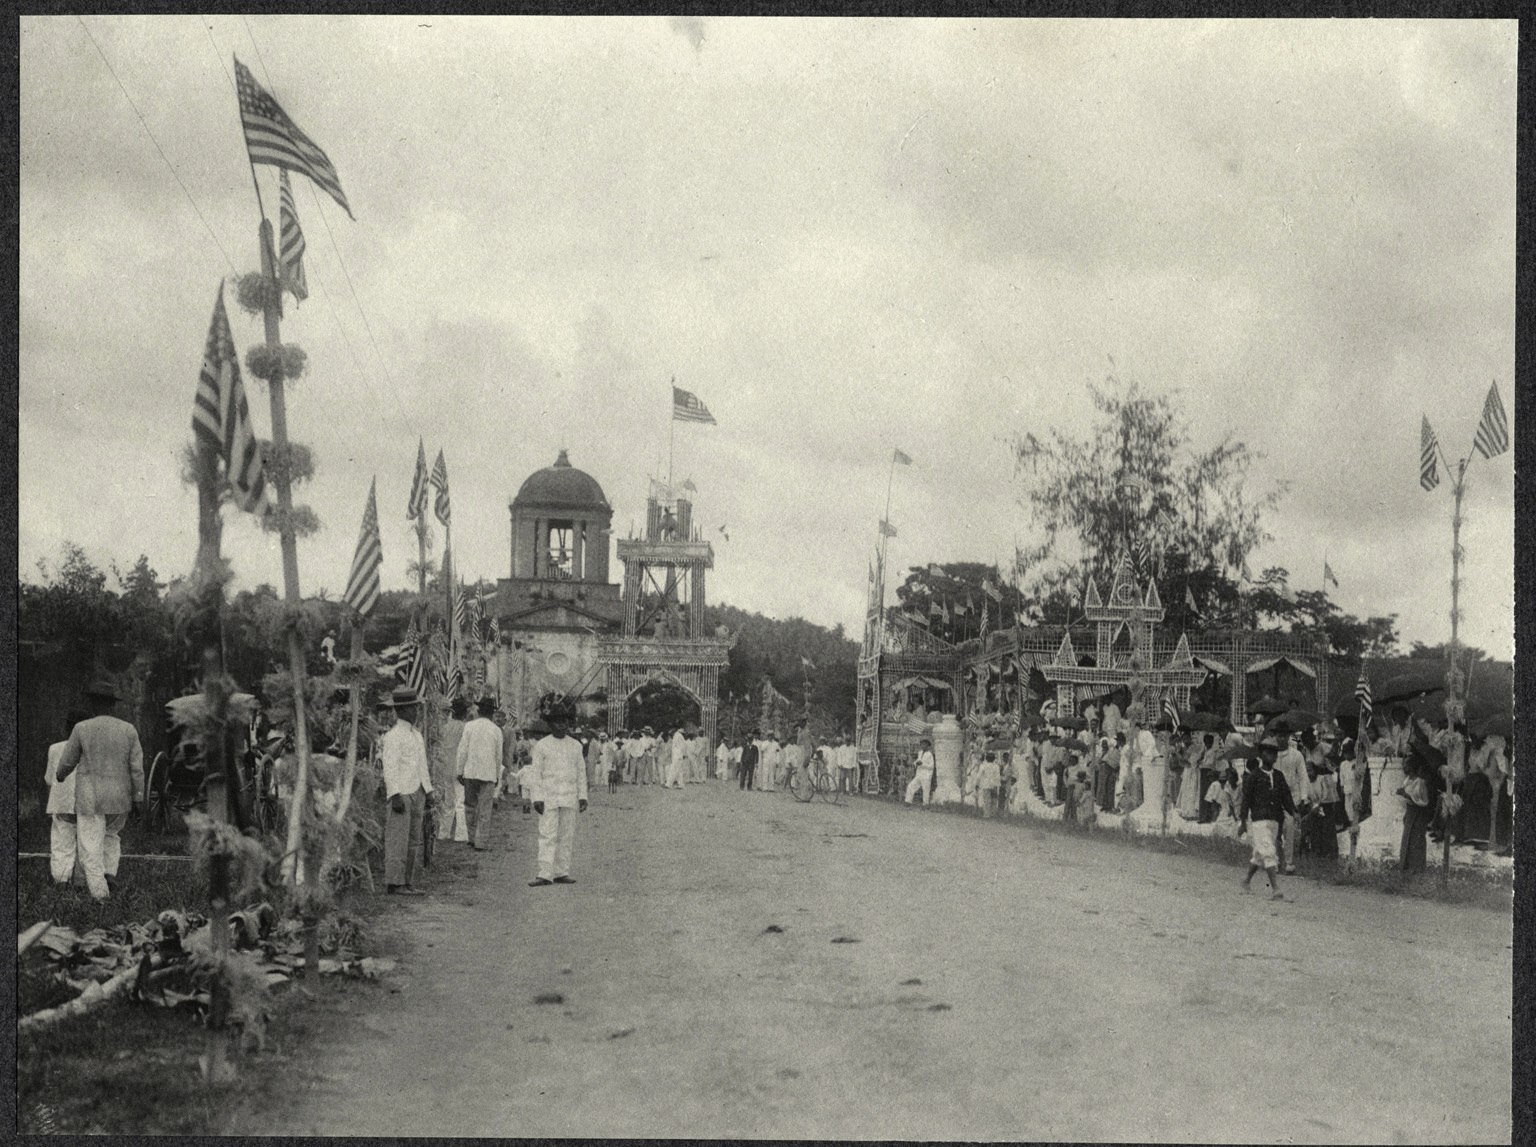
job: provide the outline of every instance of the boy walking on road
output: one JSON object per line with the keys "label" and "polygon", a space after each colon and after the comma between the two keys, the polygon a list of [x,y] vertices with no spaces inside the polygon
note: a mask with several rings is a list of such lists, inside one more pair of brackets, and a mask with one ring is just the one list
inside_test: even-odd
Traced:
{"label": "boy walking on road", "polygon": [[1257,769],[1250,769],[1244,780],[1239,815],[1238,837],[1242,836],[1252,822],[1253,851],[1247,875],[1241,880],[1244,892],[1250,891],[1252,877],[1262,868],[1270,885],[1272,899],[1283,901],[1284,897],[1278,886],[1277,873],[1279,866],[1278,839],[1282,815],[1296,816],[1296,807],[1285,778],[1275,767],[1277,745],[1266,739],[1258,748],[1260,763]]}

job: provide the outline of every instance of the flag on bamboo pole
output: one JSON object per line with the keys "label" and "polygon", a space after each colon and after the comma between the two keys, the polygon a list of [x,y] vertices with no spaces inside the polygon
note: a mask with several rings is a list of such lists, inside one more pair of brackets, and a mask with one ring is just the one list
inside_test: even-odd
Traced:
{"label": "flag on bamboo pole", "polygon": [[490,640],[493,647],[499,647],[500,643],[500,625],[499,618],[492,616],[489,626]]}
{"label": "flag on bamboo pole", "polygon": [[1420,485],[1425,491],[1431,490],[1439,484],[1437,461],[1438,445],[1437,437],[1428,423],[1427,415],[1422,418],[1421,441]]}
{"label": "flag on bamboo pole", "polygon": [[250,413],[225,307],[221,281],[206,342],[204,358],[195,395],[192,422],[195,437],[208,446],[224,461],[226,478],[235,503],[243,510],[259,514],[267,508],[268,497],[260,448],[252,428]]}
{"label": "flag on bamboo pole", "polygon": [[429,478],[424,453],[424,440],[418,439],[418,457],[407,509],[408,520],[417,520],[425,511],[427,506]]}
{"label": "flag on bamboo pole", "polygon": [[989,577],[983,581],[982,588],[983,592],[995,602],[1001,603],[1002,599],[1002,594],[1000,589]]}
{"label": "flag on bamboo pole", "polygon": [[1371,686],[1362,664],[1361,672],[1354,693],[1359,705],[1360,730],[1363,731],[1370,721],[1373,713],[1373,699]]}
{"label": "flag on bamboo pole", "polygon": [[1181,724],[1177,705],[1172,694],[1168,693],[1163,696],[1162,708],[1164,715],[1168,718],[1172,734],[1177,734],[1180,730]]}
{"label": "flag on bamboo pole", "polygon": [[1476,433],[1474,446],[1486,458],[1490,459],[1508,450],[1510,444],[1507,417],[1495,382],[1490,388]]}
{"label": "flag on bamboo pole", "polygon": [[450,583],[450,589],[452,604],[453,629],[461,634],[467,629],[467,604],[461,585],[454,583]]}
{"label": "flag on bamboo pole", "polygon": [[450,525],[451,511],[447,470],[444,451],[440,447],[431,475],[431,483],[436,491],[434,510],[436,518],[445,526]]}
{"label": "flag on bamboo pole", "polygon": [[413,691],[419,698],[424,691],[426,680],[427,648],[421,637],[414,618],[412,618],[395,660],[395,675],[398,682]]}
{"label": "flag on bamboo pole", "polygon": [[342,603],[353,609],[360,620],[366,618],[377,604],[380,594],[381,543],[376,504],[376,481],[371,484],[360,533]]}
{"label": "flag on bamboo pole", "polygon": [[894,538],[898,536],[896,528],[885,519],[881,519],[879,526],[879,530],[882,537],[887,538]]}
{"label": "flag on bamboo pole", "polygon": [[898,465],[912,465],[912,458],[899,448],[893,448],[893,464]]}
{"label": "flag on bamboo pole", "polygon": [[304,174],[325,191],[354,219],[333,164],[328,157],[292,120],[269,94],[257,82],[249,70],[236,57],[235,64],[237,93],[243,127],[251,163],[277,166]]}
{"label": "flag on bamboo pole", "polygon": [[813,661],[809,658],[803,655],[801,655],[800,659],[802,663],[802,669],[808,672],[815,671],[816,667]]}
{"label": "flag on bamboo pole", "polygon": [[1197,606],[1192,592],[1192,588],[1186,585],[1185,596],[1185,604],[1188,611],[1198,617],[1200,612]]}
{"label": "flag on bamboo pole", "polygon": [[716,424],[716,420],[702,401],[696,395],[673,385],[673,420],[681,421]]}
{"label": "flag on bamboo pole", "polygon": [[280,174],[280,225],[279,276],[283,286],[292,292],[296,299],[302,301],[308,297],[307,283],[303,263],[305,240],[298,220],[287,169],[281,169]]}
{"label": "flag on bamboo pole", "polygon": [[1330,583],[1337,589],[1339,585],[1338,581],[1329,563],[1325,559],[1324,570],[1324,580],[1325,584]]}

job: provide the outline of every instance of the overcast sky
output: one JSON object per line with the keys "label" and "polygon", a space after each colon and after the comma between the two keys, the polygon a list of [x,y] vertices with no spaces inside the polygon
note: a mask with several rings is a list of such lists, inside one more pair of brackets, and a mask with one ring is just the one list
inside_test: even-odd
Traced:
{"label": "overcast sky", "polygon": [[[195,494],[177,479],[213,298],[221,278],[257,267],[257,206],[232,90],[234,52],[333,160],[357,221],[296,177],[311,298],[284,318],[283,337],[308,351],[310,374],[289,390],[289,428],[317,451],[317,477],[302,493],[326,528],[299,548],[304,591],[343,589],[370,476],[378,476],[387,588],[404,588],[415,545],[403,514],[419,435],[448,455],[459,569],[469,578],[509,575],[509,498],[562,447],[606,489],[620,535],[643,518],[647,476],[667,469],[671,376],[710,405],[719,426],[677,425],[674,472],[698,484],[696,515],[717,544],[711,598],[860,632],[865,576],[894,445],[916,459],[894,477],[892,564],[1007,559],[1022,522],[1004,438],[1016,430],[1087,430],[1092,409],[1085,384],[1115,373],[1182,394],[1201,446],[1229,431],[1265,453],[1258,480],[1292,482],[1254,566],[1286,565],[1297,588],[1319,588],[1325,552],[1347,611],[1400,614],[1403,641],[1448,638],[1451,494],[1417,485],[1420,415],[1427,413],[1452,457],[1466,454],[1491,379],[1513,412],[1516,24],[1466,21],[1183,21],[200,17],[84,18],[122,87],[76,17],[22,18],[20,66],[20,561],[24,576],[70,538],[100,561],[148,555],[163,577],[187,572],[196,549]],[[1463,638],[1503,657],[1513,653],[1513,466],[1510,456],[1472,462],[1466,504]],[[231,512],[224,545],[243,585],[282,581],[277,541]],[[247,378],[259,434],[271,433],[266,386]],[[227,298],[242,349],[262,334]],[[269,213],[276,210],[276,169],[258,168]]]}

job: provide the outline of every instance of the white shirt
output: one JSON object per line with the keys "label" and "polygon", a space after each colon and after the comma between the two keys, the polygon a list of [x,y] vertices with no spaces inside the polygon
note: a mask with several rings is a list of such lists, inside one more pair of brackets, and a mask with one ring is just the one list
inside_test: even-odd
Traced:
{"label": "white shirt", "polygon": [[637,760],[644,756],[652,744],[651,738],[641,735],[629,739],[625,744],[625,753],[631,758]]}
{"label": "white shirt", "polygon": [[578,801],[586,800],[588,796],[585,762],[579,743],[568,735],[561,739],[549,734],[537,741],[532,750],[531,797],[534,802],[543,802],[546,808],[577,807]]}
{"label": "white shirt", "polygon": [[995,789],[1001,786],[1001,772],[999,764],[995,760],[989,761],[983,760],[975,773],[975,787],[979,789]]}
{"label": "white shirt", "polygon": [[55,778],[58,766],[62,760],[64,751],[68,744],[67,740],[52,744],[48,749],[45,778],[49,787],[46,809],[47,814],[75,814],[75,775],[73,771],[63,782],[57,782]]}
{"label": "white shirt", "polygon": [[396,724],[384,734],[380,741],[382,765],[387,798],[399,794],[410,795],[420,787],[429,793],[433,791],[424,740],[420,732],[405,719],[397,719]]}
{"label": "white shirt", "polygon": [[496,781],[503,748],[503,738],[501,730],[488,717],[479,717],[467,723],[462,733],[456,755],[456,776],[461,779],[484,781]]}
{"label": "white shirt", "polygon": [[849,744],[839,745],[835,750],[836,758],[838,767],[842,769],[856,770],[858,766],[856,746]]}
{"label": "white shirt", "polygon": [[916,766],[917,772],[933,772],[936,766],[935,758],[932,750],[924,750],[917,758]]}
{"label": "white shirt", "polygon": [[1135,742],[1136,764],[1145,767],[1162,757],[1154,734],[1148,729],[1143,728],[1137,732]]}

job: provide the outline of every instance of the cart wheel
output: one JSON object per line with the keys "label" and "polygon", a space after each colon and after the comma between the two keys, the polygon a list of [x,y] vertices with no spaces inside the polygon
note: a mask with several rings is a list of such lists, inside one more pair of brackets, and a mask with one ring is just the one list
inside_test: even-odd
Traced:
{"label": "cart wheel", "polygon": [[170,762],[165,752],[159,752],[152,762],[146,782],[146,828],[151,835],[158,836],[165,835],[169,829],[169,776]]}

